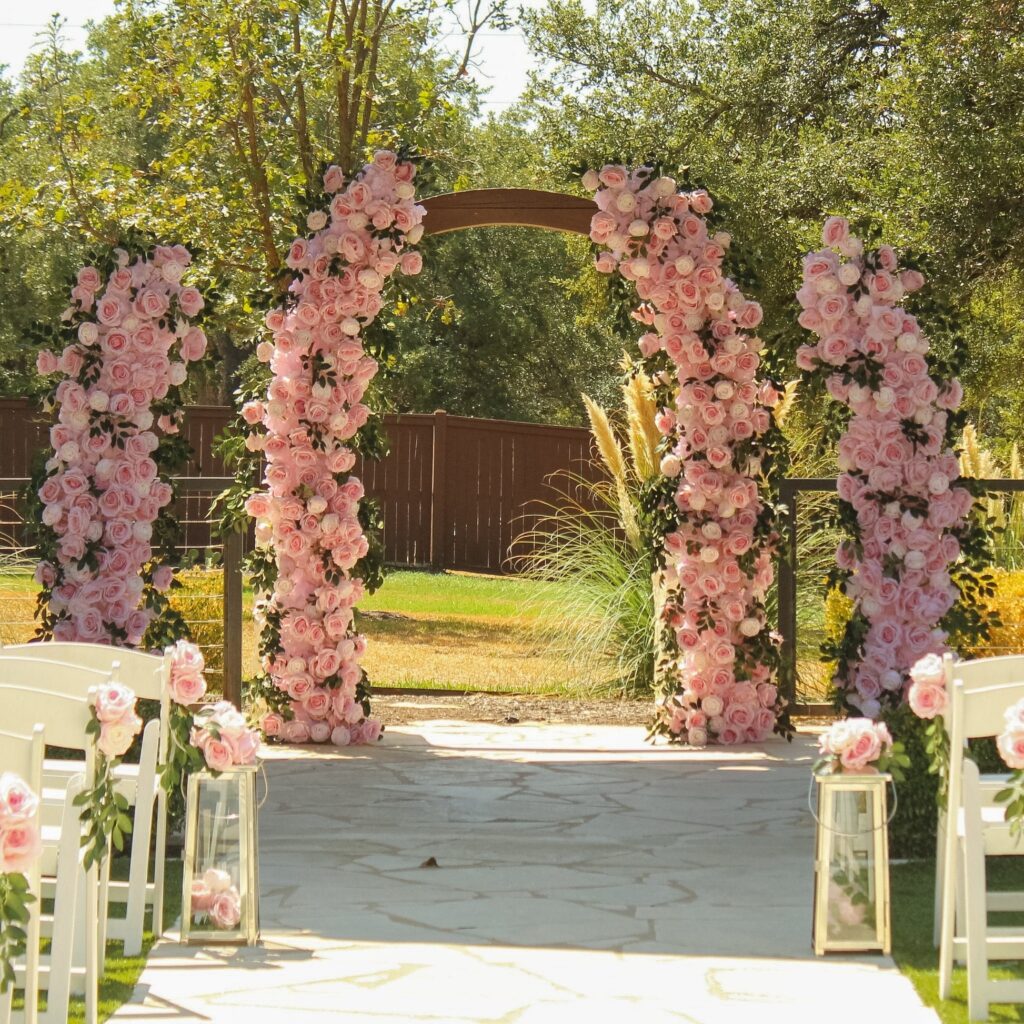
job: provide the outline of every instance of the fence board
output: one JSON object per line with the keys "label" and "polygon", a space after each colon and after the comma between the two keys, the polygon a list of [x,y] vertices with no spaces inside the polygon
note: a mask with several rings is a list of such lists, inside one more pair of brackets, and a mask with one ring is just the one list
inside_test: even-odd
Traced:
{"label": "fence board", "polygon": [[[391,445],[390,454],[381,461],[358,460],[354,472],[363,481],[367,494],[381,503],[383,509],[385,558],[390,564],[498,573],[508,571],[508,553],[515,536],[535,523],[541,502],[555,497],[547,481],[554,474],[569,471],[592,477],[597,472],[590,464],[590,435],[586,429],[434,414],[385,415],[384,423]],[[27,400],[0,400],[0,479],[29,476],[34,453],[48,444],[48,422]],[[184,475],[191,477],[223,477],[223,461],[212,453],[213,440],[235,415],[230,408],[198,405],[187,409],[181,431],[195,451]],[[205,549],[211,542],[209,527],[204,521],[210,496],[195,494],[181,496],[176,507],[185,527],[186,547]]]}

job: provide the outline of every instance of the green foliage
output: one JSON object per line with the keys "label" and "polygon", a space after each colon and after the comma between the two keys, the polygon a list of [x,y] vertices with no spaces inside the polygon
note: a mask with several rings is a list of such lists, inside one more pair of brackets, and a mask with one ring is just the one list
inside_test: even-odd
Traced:
{"label": "green foliage", "polygon": [[[118,852],[123,851],[125,838],[132,832],[132,821],[128,813],[130,806],[126,797],[117,792],[113,772],[120,763],[120,758],[109,759],[98,750],[95,755],[96,761],[96,770],[93,788],[80,792],[74,799],[74,805],[82,808],[80,815],[84,826],[81,845],[85,849],[84,864],[86,868],[100,864],[106,855],[111,841]],[[101,726],[94,716],[86,730],[94,742],[99,738]]]}
{"label": "green foliage", "polygon": [[28,880],[24,874],[10,872],[0,872],[0,996],[16,983],[14,964],[25,952],[27,945],[27,927],[30,917],[29,906],[37,899],[29,890]]}

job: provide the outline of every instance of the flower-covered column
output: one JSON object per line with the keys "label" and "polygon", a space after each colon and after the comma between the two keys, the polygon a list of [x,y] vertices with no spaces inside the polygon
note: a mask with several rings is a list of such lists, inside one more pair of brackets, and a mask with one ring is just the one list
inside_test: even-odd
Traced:
{"label": "flower-covered column", "polygon": [[273,589],[262,610],[264,696],[272,708],[262,721],[265,734],[292,742],[332,742],[337,745],[373,741],[380,735],[380,722],[371,718],[361,659],[366,640],[354,630],[353,609],[365,590],[357,568],[369,547],[359,515],[364,486],[351,472],[356,460],[352,439],[370,416],[362,397],[379,366],[364,350],[362,333],[382,309],[382,289],[396,271],[411,275],[421,271],[421,255],[409,248],[422,234],[423,209],[414,202],[414,166],[383,150],[350,181],[334,166],[324,176],[327,209],[314,210],[308,217],[309,234],[293,242],[286,261],[293,274],[287,303],[266,316],[275,341],[261,343],[257,354],[274,372],[265,398],[243,406],[243,417],[253,429],[247,439],[248,448],[262,450],[266,462],[265,489],[249,497],[245,507],[257,521],[257,538],[274,561],[263,581]]}
{"label": "flower-covered column", "polygon": [[758,303],[747,300],[722,269],[731,238],[724,232],[710,234],[706,218],[713,205],[706,191],[679,192],[673,178],[655,177],[651,169],[610,166],[584,176],[600,210],[592,219],[591,239],[605,249],[596,258],[597,269],[633,281],[641,303],[633,316],[652,329],[639,340],[644,372],[655,382],[662,405],[656,423],[664,437],[660,489],[663,499],[664,539],[664,640],[670,649],[661,652],[660,707],[653,731],[699,747],[711,741],[730,744],[763,739],[773,731],[783,705],[775,686],[779,650],[766,621],[763,598],[773,578],[772,556],[776,543],[773,511],[760,496],[770,456],[766,443],[778,394],[771,382],[758,379],[763,342],[752,333],[763,317]]}
{"label": "flower-covered column", "polygon": [[[114,250],[103,265],[82,267],[55,339],[64,343],[63,352],[41,351],[37,364],[41,375],[62,374],[48,400],[58,408],[57,422],[49,431],[53,449],[38,495],[41,502],[40,561],[36,574],[45,607],[42,634],[57,639],[139,646],[152,622],[167,614],[166,591],[173,577],[153,532],[159,518],[168,516],[173,494],[168,475],[180,458],[180,441],[171,436],[177,432],[182,408],[178,388],[186,380],[187,364],[203,357],[208,341],[197,321],[205,303],[197,289],[181,283],[192,259],[183,246]],[[169,638],[152,638],[158,646]]]}
{"label": "flower-covered column", "polygon": [[804,261],[800,324],[818,336],[817,343],[800,347],[796,360],[806,374],[823,378],[828,393],[851,411],[839,448],[840,519],[850,538],[841,543],[836,555],[846,594],[854,601],[853,615],[837,652],[838,664],[834,683],[845,700],[870,718],[903,702],[910,669],[923,655],[946,651],[947,632],[939,625],[961,595],[950,569],[960,556],[974,496],[958,482],[959,466],[950,435],[957,428],[950,415],[961,403],[962,389],[958,380],[941,378],[929,363],[929,343],[915,317],[898,306],[904,295],[922,287],[923,277],[915,270],[900,270],[894,250],[887,245],[867,254],[843,217],[831,217],[824,226],[824,249],[808,254]]}

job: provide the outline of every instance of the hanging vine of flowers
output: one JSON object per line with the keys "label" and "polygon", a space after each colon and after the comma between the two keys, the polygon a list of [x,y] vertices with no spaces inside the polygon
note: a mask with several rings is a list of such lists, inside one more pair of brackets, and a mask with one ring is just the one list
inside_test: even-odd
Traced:
{"label": "hanging vine of flowers", "polygon": [[197,288],[182,283],[192,258],[184,246],[148,246],[140,242],[119,246],[80,270],[58,328],[40,332],[62,351],[42,350],[36,367],[42,376],[60,375],[45,404],[59,411],[50,435],[53,452],[30,486],[31,518],[37,530],[40,638],[104,643],[159,648],[188,632],[186,625],[167,600],[177,526],[170,507],[174,496],[170,478],[187,460],[188,445],[178,433],[183,404],[179,388],[185,382],[188,364],[202,358],[208,343],[200,324],[205,302]]}
{"label": "hanging vine of flowers", "polygon": [[[896,252],[886,244],[869,253],[843,217],[831,217],[824,223],[823,248],[804,257],[802,286],[796,294],[802,308],[799,323],[817,336],[817,342],[799,347],[796,360],[809,383],[823,384],[829,395],[846,408],[846,426],[838,445],[839,524],[848,537],[839,546],[829,586],[840,586],[855,605],[842,640],[824,653],[838,663],[833,682],[842,703],[873,719],[904,702],[910,688],[910,668],[931,653],[937,676],[951,635],[977,635],[986,629],[975,602],[992,584],[984,570],[987,540],[984,528],[971,514],[975,499],[971,483],[961,479],[955,441],[962,427],[960,382],[936,361],[916,317],[899,306],[905,296],[922,288],[925,278],[916,269],[901,269]],[[935,693],[914,691],[915,712]]]}
{"label": "hanging vine of flowers", "polygon": [[772,557],[777,545],[775,507],[765,498],[777,435],[771,412],[779,393],[771,381],[760,378],[762,342],[754,333],[763,314],[722,271],[731,238],[726,232],[710,233],[707,218],[714,204],[706,191],[679,192],[676,181],[647,167],[631,170],[610,164],[583,177],[599,208],[592,220],[590,237],[600,248],[595,268],[633,283],[640,303],[632,316],[651,329],[640,338],[641,370],[654,382],[661,407],[656,423],[662,436],[661,473],[649,497],[658,514],[663,547],[659,589],[663,592],[661,642],[656,673],[659,707],[651,733],[696,746],[763,740],[777,728],[784,732],[784,703],[777,692],[778,638],[769,629],[763,600],[773,579]]}
{"label": "hanging vine of flowers", "polygon": [[262,341],[256,354],[274,373],[266,393],[243,404],[246,450],[261,453],[265,461],[264,487],[245,498],[245,511],[256,520],[255,584],[268,597],[256,608],[262,627],[261,651],[264,674],[254,687],[268,707],[260,722],[266,736],[289,742],[369,743],[379,738],[382,725],[370,716],[368,681],[360,663],[366,644],[354,625],[354,608],[370,582],[378,582],[380,557],[368,535],[375,514],[352,470],[356,461],[356,437],[371,417],[363,396],[379,365],[366,351],[363,334],[383,307],[382,293],[392,274],[419,274],[422,257],[410,247],[422,236],[423,209],[415,203],[415,165],[381,150],[351,181],[334,165],[324,175],[325,198],[307,216],[308,233],[292,242],[286,261],[292,275],[283,304],[266,315],[273,342]]}

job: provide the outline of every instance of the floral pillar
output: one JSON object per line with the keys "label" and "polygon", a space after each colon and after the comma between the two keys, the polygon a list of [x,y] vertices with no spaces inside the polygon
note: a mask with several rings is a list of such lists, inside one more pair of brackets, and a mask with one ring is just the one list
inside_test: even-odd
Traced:
{"label": "floral pillar", "polygon": [[970,529],[967,518],[974,500],[968,488],[958,484],[959,464],[950,439],[955,427],[950,415],[963,399],[960,382],[937,375],[929,361],[929,344],[915,317],[898,306],[904,295],[923,286],[923,277],[915,270],[900,270],[894,250],[887,245],[867,254],[843,217],[831,217],[824,226],[824,249],[808,254],[804,261],[800,324],[818,336],[817,343],[800,347],[796,360],[805,373],[823,379],[829,395],[849,408],[849,421],[839,444],[840,520],[848,535],[836,553],[845,593],[855,602],[852,617],[839,648],[835,685],[848,703],[871,718],[903,702],[909,670],[923,655],[946,651],[947,632],[939,625],[961,595],[950,573]]}
{"label": "floral pillar", "polygon": [[763,317],[759,304],[748,300],[722,270],[731,237],[725,232],[710,234],[706,218],[713,205],[706,191],[680,192],[673,178],[655,177],[651,169],[608,166],[583,178],[600,208],[592,219],[591,239],[602,247],[595,267],[634,283],[640,303],[633,316],[651,329],[640,340],[644,371],[655,381],[662,404],[656,423],[664,438],[660,485],[664,526],[663,614],[666,648],[658,656],[667,669],[659,679],[660,703],[654,732],[700,747],[711,741],[730,744],[762,740],[774,730],[783,705],[774,686],[779,652],[766,620],[763,598],[773,578],[772,557],[776,544],[773,509],[760,496],[769,460],[768,438],[777,391],[770,382],[758,379],[762,341],[752,333]]}
{"label": "floral pillar", "polygon": [[[171,435],[177,433],[182,408],[178,388],[186,380],[187,364],[203,357],[208,340],[196,321],[205,305],[198,289],[181,284],[192,258],[183,246],[135,250],[115,248],[102,267],[82,267],[55,338],[65,343],[62,352],[41,351],[37,366],[42,375],[63,375],[49,396],[59,413],[50,433],[53,448],[38,495],[41,501],[40,561],[36,573],[46,610],[41,633],[56,639],[138,646],[152,623],[168,614],[165,593],[173,575],[154,546],[154,525],[168,515],[173,493],[168,477],[181,448]],[[149,637],[157,646],[171,638]]]}
{"label": "floral pillar", "polygon": [[370,549],[359,515],[364,486],[351,472],[356,462],[352,439],[370,417],[362,397],[379,366],[364,350],[363,333],[382,308],[382,290],[393,273],[417,274],[422,266],[421,256],[408,248],[421,237],[423,209],[414,203],[414,166],[383,150],[347,184],[339,168],[331,166],[324,177],[327,206],[308,215],[308,235],[293,242],[286,261],[293,275],[286,303],[266,316],[275,341],[260,344],[258,356],[274,373],[265,398],[245,404],[242,416],[252,428],[247,440],[249,449],[263,451],[266,467],[263,490],[249,497],[245,507],[257,521],[257,538],[272,561],[272,591],[262,608],[264,696],[272,708],[262,721],[265,734],[291,742],[332,742],[337,745],[374,741],[380,734],[380,722],[370,718],[365,676],[360,664],[366,640],[355,631],[353,609],[365,592],[358,565]]}

